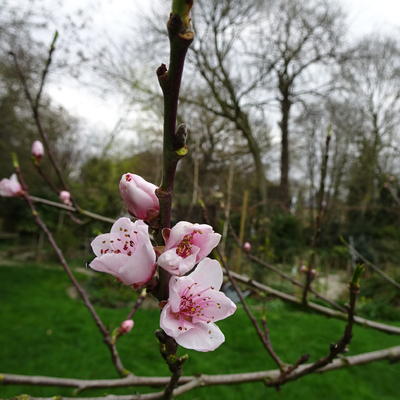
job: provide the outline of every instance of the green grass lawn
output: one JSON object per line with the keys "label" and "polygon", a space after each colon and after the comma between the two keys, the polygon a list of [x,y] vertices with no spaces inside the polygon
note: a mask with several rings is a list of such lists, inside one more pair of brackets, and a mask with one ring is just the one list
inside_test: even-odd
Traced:
{"label": "green grass lawn", "polygon": [[[115,378],[116,374],[109,359],[109,354],[90,316],[80,301],[71,299],[67,294],[68,280],[59,267],[44,269],[33,266],[18,267],[0,267],[0,373],[9,373],[84,378]],[[183,395],[181,399],[313,399],[336,400],[341,399],[386,400],[399,398],[400,364],[377,363],[310,376],[282,387],[280,392],[267,388],[261,383],[202,388]],[[292,362],[305,352],[310,353],[313,359],[326,353],[328,345],[340,337],[344,323],[291,308],[278,301],[268,303],[267,308],[271,337],[277,351],[286,362]],[[226,335],[226,343],[214,352],[208,353],[189,352],[190,358],[185,365],[185,374],[204,374],[247,372],[273,368],[273,364],[259,342],[243,311],[239,309],[235,315],[218,324]],[[167,369],[160,357],[154,331],[158,326],[159,311],[155,310],[139,310],[135,317],[135,328],[117,343],[125,366],[137,375],[168,375]],[[400,337],[392,336],[369,329],[356,327],[350,354],[375,350],[400,344]],[[25,393],[35,396],[72,395],[72,388],[44,388],[29,386],[0,386],[0,397],[6,398]],[[110,326],[116,327],[127,313],[128,308],[113,308],[98,307],[99,313]],[[133,393],[137,390],[146,391],[146,389],[125,389],[87,391],[84,395],[102,395],[110,393]]]}

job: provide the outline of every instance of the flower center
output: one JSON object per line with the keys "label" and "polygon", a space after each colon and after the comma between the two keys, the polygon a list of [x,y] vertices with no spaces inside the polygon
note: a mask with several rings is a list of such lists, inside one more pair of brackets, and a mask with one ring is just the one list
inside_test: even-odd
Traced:
{"label": "flower center", "polygon": [[178,245],[176,249],[176,254],[183,258],[185,258],[191,255],[192,253],[192,247],[194,235],[197,233],[201,233],[201,231],[196,230],[189,234],[186,234]]}

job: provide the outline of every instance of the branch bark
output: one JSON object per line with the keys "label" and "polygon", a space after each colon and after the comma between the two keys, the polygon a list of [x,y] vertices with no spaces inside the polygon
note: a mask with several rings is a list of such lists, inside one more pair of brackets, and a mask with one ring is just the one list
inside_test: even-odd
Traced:
{"label": "branch bark", "polygon": [[[303,306],[301,301],[294,296],[280,291],[253,280],[245,275],[241,275],[231,271],[232,276],[238,281],[278,298],[284,301],[301,306]],[[357,316],[354,317],[354,322],[359,325],[379,330],[391,334],[400,335],[400,327],[390,325],[370,320]],[[346,314],[320,305],[312,302],[308,302],[306,308],[326,316],[344,320],[348,319]]]}
{"label": "branch bark", "polygon": [[[169,377],[150,377],[130,376],[118,379],[110,379],[88,380],[68,378],[63,378],[43,376],[31,376],[0,373],[0,384],[7,385],[20,385],[43,386],[66,387],[79,388],[82,390],[108,388],[146,386],[157,387],[166,385],[170,379]],[[267,379],[277,379],[280,374],[280,369],[266,370],[246,373],[226,374],[191,376],[185,376],[181,377],[180,382],[184,385],[197,379],[201,380],[200,386],[207,386],[245,383],[263,381]],[[396,346],[388,348],[339,358],[334,360],[329,364],[313,372],[322,373],[383,360],[388,360],[392,362],[397,362],[400,358],[400,346]],[[313,365],[309,363],[299,366],[298,371],[299,372]]]}

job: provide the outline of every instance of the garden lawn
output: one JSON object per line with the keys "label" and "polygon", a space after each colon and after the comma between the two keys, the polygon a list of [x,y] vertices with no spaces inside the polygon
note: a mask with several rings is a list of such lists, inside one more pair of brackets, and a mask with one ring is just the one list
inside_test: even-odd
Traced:
{"label": "garden lawn", "polygon": [[[56,266],[45,269],[32,265],[18,267],[0,267],[0,373],[8,373],[94,379],[117,377],[107,350],[88,312],[79,300],[72,299],[66,294],[70,284],[62,270]],[[261,383],[199,388],[180,397],[184,399],[276,399],[373,400],[399,400],[400,363],[377,362],[369,365],[349,368],[318,375],[313,375],[285,385],[280,392],[267,388]],[[341,337],[344,322],[306,313],[285,305],[279,301],[267,302],[266,310],[273,344],[284,361],[292,362],[307,351],[314,359],[326,354],[329,344]],[[235,315],[218,323],[226,337],[226,343],[214,352],[208,353],[187,352],[190,356],[184,367],[185,374],[209,374],[246,372],[276,368],[260,344],[244,312],[239,308]],[[168,371],[160,356],[154,332],[158,327],[159,310],[140,310],[135,315],[135,326],[132,332],[119,340],[118,347],[125,366],[137,375],[168,375]],[[400,338],[369,329],[355,326],[354,339],[350,348],[350,354],[375,350],[400,344]],[[69,388],[48,388],[29,386],[4,386],[0,385],[0,398],[6,398],[25,393],[35,396],[72,395],[73,390]],[[116,327],[127,313],[129,308],[114,309],[98,307],[99,312],[109,326]],[[87,391],[80,395],[102,395],[112,393],[123,394],[150,391],[142,388]],[[262,306],[257,305],[258,313],[263,312]]]}

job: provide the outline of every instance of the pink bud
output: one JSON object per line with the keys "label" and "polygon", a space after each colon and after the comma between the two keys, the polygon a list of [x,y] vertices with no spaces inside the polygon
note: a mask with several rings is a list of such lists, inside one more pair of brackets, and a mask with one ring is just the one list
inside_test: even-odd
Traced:
{"label": "pink bud", "polygon": [[243,250],[247,252],[250,252],[252,248],[252,246],[250,242],[245,242],[243,245]]}
{"label": "pink bud", "polygon": [[19,196],[23,194],[23,190],[21,185],[18,180],[18,179],[15,173],[9,179],[5,178],[0,181],[0,196],[9,197],[14,197]]}
{"label": "pink bud", "polygon": [[59,193],[59,198],[61,202],[68,206],[70,206],[72,205],[70,192],[64,190]]}
{"label": "pink bud", "polygon": [[307,273],[308,271],[308,270],[307,266],[303,265],[302,265],[299,270],[301,273]]}
{"label": "pink bud", "polygon": [[31,151],[33,156],[37,160],[39,161],[43,156],[44,154],[44,149],[43,144],[39,141],[37,140],[33,142]]}
{"label": "pink bud", "polygon": [[155,193],[157,186],[148,182],[138,175],[127,173],[122,176],[119,186],[120,193],[129,212],[138,219],[147,220],[157,215],[159,211],[159,200]]}
{"label": "pink bud", "polygon": [[122,322],[120,326],[119,331],[121,335],[128,333],[131,331],[134,325],[134,321],[130,319],[131,320],[126,320]]}
{"label": "pink bud", "polygon": [[316,277],[317,273],[318,274],[316,269],[312,269],[310,272],[310,274],[313,278]]}

